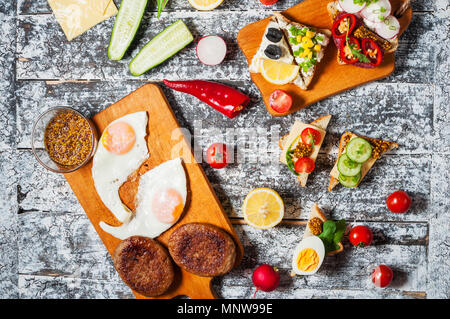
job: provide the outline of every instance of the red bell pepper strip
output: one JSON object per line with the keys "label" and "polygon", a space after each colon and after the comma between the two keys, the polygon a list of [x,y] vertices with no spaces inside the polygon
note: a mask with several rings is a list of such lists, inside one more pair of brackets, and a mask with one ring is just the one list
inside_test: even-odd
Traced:
{"label": "red bell pepper strip", "polygon": [[381,64],[382,59],[383,57],[383,53],[379,46],[377,45],[375,41],[374,41],[370,39],[366,38],[362,40],[361,45],[363,54],[372,62],[369,62],[370,65],[375,67]]}
{"label": "red bell pepper strip", "polygon": [[196,97],[209,105],[218,111],[230,118],[233,118],[239,114],[249,102],[250,98],[241,92],[233,88],[223,84],[209,81],[198,80],[184,81],[175,81],[163,80],[164,84],[174,90],[190,94]]}
{"label": "red bell pepper strip", "polygon": [[[347,14],[341,15],[341,16],[337,18],[333,24],[332,29],[332,33],[335,38],[342,38],[346,36],[347,34],[351,34],[356,24],[357,19],[355,15],[349,13]],[[339,30],[342,22],[346,23],[346,29],[344,33]]]}
{"label": "red bell pepper strip", "polygon": [[357,50],[361,49],[358,41],[356,38],[349,36],[348,39],[348,44],[347,46],[347,41],[342,41],[341,44],[339,51],[340,57],[345,63],[350,64],[356,63],[359,59],[351,52],[350,45],[354,48],[353,49]]}

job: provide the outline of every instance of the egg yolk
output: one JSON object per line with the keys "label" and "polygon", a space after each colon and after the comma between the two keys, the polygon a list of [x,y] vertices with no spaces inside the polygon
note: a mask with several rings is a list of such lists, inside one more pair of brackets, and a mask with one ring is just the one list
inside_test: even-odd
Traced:
{"label": "egg yolk", "polygon": [[125,122],[116,122],[107,127],[102,137],[102,144],[108,151],[118,155],[124,154],[130,151],[134,145],[136,140],[136,136],[133,127],[129,124]]}
{"label": "egg yolk", "polygon": [[310,248],[306,248],[301,251],[298,255],[297,260],[297,265],[299,270],[307,272],[309,271],[313,271],[317,267],[319,263],[319,259],[318,255],[314,249]]}
{"label": "egg yolk", "polygon": [[171,224],[178,220],[183,211],[184,207],[182,196],[175,189],[170,188],[157,191],[153,197],[152,202],[152,211],[156,218],[162,223]]}

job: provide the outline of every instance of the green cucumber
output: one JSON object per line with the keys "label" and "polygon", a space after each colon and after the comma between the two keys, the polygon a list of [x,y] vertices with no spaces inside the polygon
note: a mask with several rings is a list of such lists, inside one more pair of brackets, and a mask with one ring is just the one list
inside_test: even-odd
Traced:
{"label": "green cucumber", "polygon": [[357,186],[361,178],[361,173],[360,171],[357,175],[353,176],[346,176],[340,173],[339,176],[339,181],[343,186],[352,188]]}
{"label": "green cucumber", "polygon": [[115,20],[108,49],[108,56],[110,60],[121,60],[135,36],[141,22],[148,0],[122,0],[118,13]]}
{"label": "green cucumber", "polygon": [[143,47],[134,59],[130,62],[129,67],[133,76],[138,76],[144,73],[163,62],[172,56],[193,41],[193,37],[189,30],[183,22],[182,20],[178,20],[165,29]]}
{"label": "green cucumber", "polygon": [[347,176],[355,176],[359,174],[361,170],[362,165],[359,163],[353,161],[348,157],[346,153],[344,153],[339,157],[337,167],[339,172],[344,175]]}
{"label": "green cucumber", "polygon": [[349,158],[353,161],[357,162],[358,163],[363,163],[365,162],[371,157],[372,153],[372,147],[370,143],[364,139],[359,137],[350,140],[350,141],[346,147],[346,153]]}

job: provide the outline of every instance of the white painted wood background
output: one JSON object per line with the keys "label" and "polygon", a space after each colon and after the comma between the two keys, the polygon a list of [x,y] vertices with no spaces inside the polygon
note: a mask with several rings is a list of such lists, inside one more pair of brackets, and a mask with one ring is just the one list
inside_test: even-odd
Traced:
{"label": "white painted wood background", "polygon": [[[114,19],[110,19],[68,43],[45,0],[1,0],[0,5],[0,164],[0,208],[0,298],[133,298],[131,291],[120,279],[107,252],[63,177],[45,170],[35,161],[30,148],[30,132],[34,120],[43,110],[60,105],[71,106],[91,116],[149,81],[160,82],[163,78],[217,80],[237,87],[252,96],[252,103],[240,116],[230,121],[192,97],[162,87],[180,123],[196,136],[196,144],[204,148],[214,141],[226,140],[227,129],[235,129],[232,142],[253,155],[232,165],[225,170],[214,170],[203,164],[207,175],[235,226],[245,249],[243,263],[224,277],[213,279],[214,287],[221,298],[250,298],[254,290],[251,281],[252,270],[261,263],[270,263],[280,269],[282,279],[278,289],[271,293],[258,292],[259,298],[450,298],[449,178],[450,138],[449,118],[450,80],[450,5],[448,0],[418,0],[413,2],[414,15],[410,27],[401,38],[396,57],[396,70],[390,77],[329,98],[287,117],[273,119],[266,111],[258,91],[249,78],[246,61],[235,40],[238,31],[245,25],[270,15],[272,10],[284,10],[301,1],[281,0],[274,6],[262,6],[258,0],[227,0],[213,12],[198,12],[184,0],[171,0],[160,19],[156,20],[155,5],[152,1],[138,34],[138,40],[121,62],[107,60],[106,51]],[[344,253],[326,259],[319,273],[314,276],[299,278],[289,277],[292,250],[301,237],[305,226],[293,224],[289,221],[305,220],[313,202],[317,202],[332,219],[346,218],[349,224],[366,224],[374,230],[374,245],[364,249],[354,249],[346,239]],[[225,63],[215,67],[202,66],[195,56],[195,46],[191,45],[167,62],[138,78],[130,75],[126,64],[148,40],[178,18],[184,20],[197,40],[208,33],[225,37],[229,50]],[[345,130],[399,142],[400,148],[382,158],[358,189],[350,190],[337,187],[333,193],[327,193],[328,177],[337,153],[338,138]],[[287,133],[295,118],[307,122],[327,113],[334,115],[315,170],[306,189],[301,188],[286,168],[273,161],[279,154],[278,146],[269,140]],[[286,204],[285,222],[269,231],[257,230],[243,224],[241,206],[244,197],[251,189],[266,186],[279,191]],[[392,214],[386,209],[385,198],[396,189],[403,189],[413,196],[413,207],[407,214]],[[382,262],[394,268],[394,281],[388,289],[376,289],[369,280],[371,269]],[[269,130],[268,137],[249,141],[248,136],[255,131],[262,134]],[[259,152],[251,153],[256,145]]]}

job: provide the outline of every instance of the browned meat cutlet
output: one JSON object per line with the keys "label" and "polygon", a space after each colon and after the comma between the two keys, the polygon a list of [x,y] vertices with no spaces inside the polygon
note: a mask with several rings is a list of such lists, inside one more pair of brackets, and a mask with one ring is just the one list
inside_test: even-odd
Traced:
{"label": "browned meat cutlet", "polygon": [[182,225],[171,234],[168,245],[170,254],[177,265],[189,272],[196,274],[196,275],[209,277],[223,275],[232,269],[235,262],[236,254],[236,249],[234,241],[229,234],[217,227],[209,224],[195,223],[191,223]]}
{"label": "browned meat cutlet", "polygon": [[147,297],[152,297],[160,295],[167,291],[174,279],[174,271],[170,256],[165,248],[156,241],[148,237],[136,236],[132,236],[120,242],[113,255],[113,259],[114,265],[122,279],[131,289]]}

